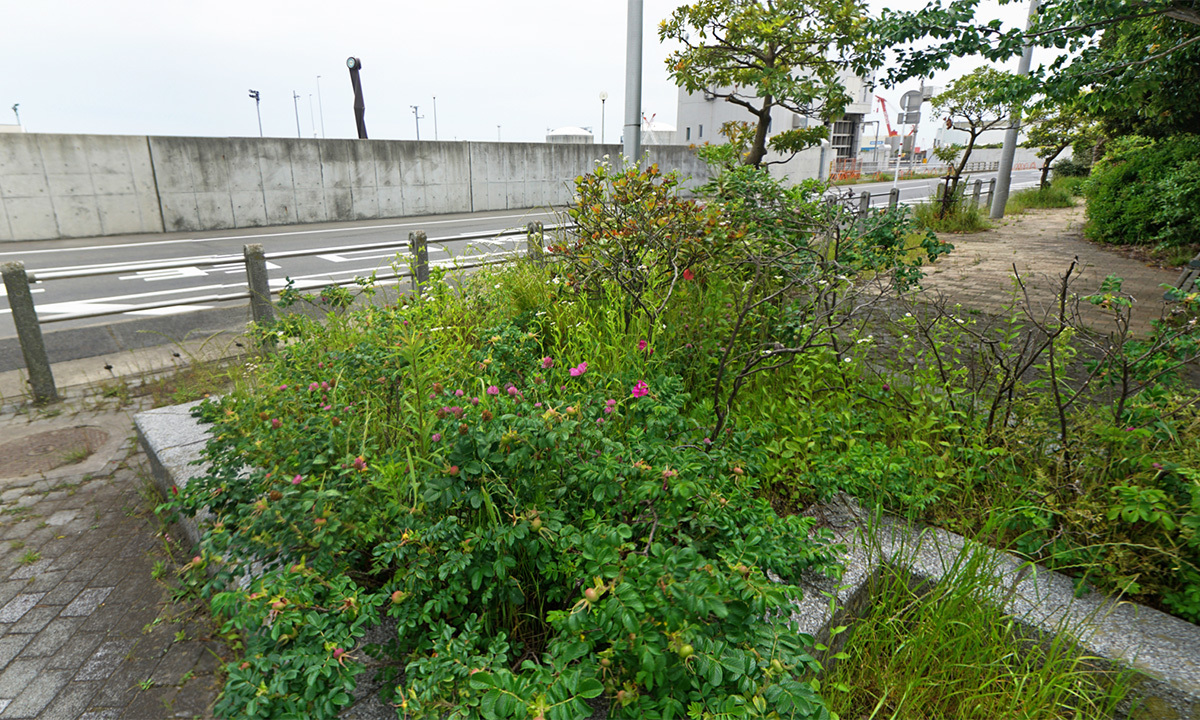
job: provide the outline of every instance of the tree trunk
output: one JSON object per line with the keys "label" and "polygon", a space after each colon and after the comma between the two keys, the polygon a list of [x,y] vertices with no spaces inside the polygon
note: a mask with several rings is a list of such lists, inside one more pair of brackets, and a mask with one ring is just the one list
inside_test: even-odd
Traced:
{"label": "tree trunk", "polygon": [[753,142],[742,164],[760,167],[766,153],[766,142],[770,118],[770,110],[773,104],[773,99],[769,95],[764,98],[763,106],[758,113],[758,122],[756,127]]}
{"label": "tree trunk", "polygon": [[1068,146],[1064,144],[1059,146],[1052,154],[1045,158],[1041,173],[1040,182],[1040,186],[1045,187],[1049,185],[1048,176],[1052,163],[1057,156]]}

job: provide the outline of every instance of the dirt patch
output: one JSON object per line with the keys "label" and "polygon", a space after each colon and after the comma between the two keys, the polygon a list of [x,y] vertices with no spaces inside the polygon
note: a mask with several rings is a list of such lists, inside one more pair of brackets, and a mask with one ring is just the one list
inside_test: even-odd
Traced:
{"label": "dirt patch", "polygon": [[0,478],[15,478],[47,472],[54,469],[81,462],[109,440],[109,433],[96,427],[81,426],[54,430],[26,436],[0,444]]}
{"label": "dirt patch", "polygon": [[[1035,309],[1051,308],[1065,271],[1075,262],[1079,277],[1071,286],[1072,293],[1080,297],[1096,293],[1106,276],[1115,275],[1124,279],[1122,290],[1135,298],[1131,327],[1135,333],[1144,334],[1150,331],[1150,321],[1163,316],[1163,285],[1173,285],[1178,279],[1178,271],[1163,269],[1085,240],[1082,234],[1084,215],[1083,206],[1071,208],[1035,210],[1006,219],[996,228],[979,233],[961,235],[945,234],[939,238],[955,245],[955,250],[925,269],[927,276],[922,284],[926,289],[943,294],[953,302],[988,313],[1003,314],[1012,303],[1016,290],[1013,278],[1019,273]],[[1112,329],[1109,316],[1083,303],[1083,320],[1095,331],[1106,333]]]}

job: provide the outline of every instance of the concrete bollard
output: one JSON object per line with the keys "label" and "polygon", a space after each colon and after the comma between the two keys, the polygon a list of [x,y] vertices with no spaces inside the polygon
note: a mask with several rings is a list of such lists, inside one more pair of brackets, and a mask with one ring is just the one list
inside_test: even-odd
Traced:
{"label": "concrete bollard", "polygon": [[243,247],[252,316],[254,322],[265,327],[274,323],[274,314],[263,246],[259,244],[248,244]]}
{"label": "concrete bollard", "polygon": [[946,192],[946,186],[940,182],[936,187],[935,194],[936,201],[940,203],[944,201]]}
{"label": "concrete bollard", "polygon": [[897,208],[899,200],[899,188],[892,188],[889,192],[889,208],[893,210]]}
{"label": "concrete bollard", "polygon": [[541,265],[543,261],[543,224],[540,222],[530,222],[527,226],[527,258],[536,263]]}
{"label": "concrete bollard", "polygon": [[410,232],[409,239],[413,260],[413,291],[415,295],[420,296],[428,282],[429,274],[427,234],[423,231]]}
{"label": "concrete bollard", "polygon": [[858,214],[859,218],[866,218],[869,212],[871,195],[869,191],[863,190],[860,195]]}
{"label": "concrete bollard", "polygon": [[987,207],[991,208],[990,207],[994,201],[995,197],[996,178],[989,179],[987,198]]}
{"label": "concrete bollard", "polygon": [[14,261],[0,264],[0,269],[13,319],[24,358],[35,404],[45,404],[59,400],[29,286],[29,280],[22,262]]}
{"label": "concrete bollard", "polygon": [[976,179],[973,188],[973,202],[975,207],[980,207],[982,184],[982,179]]}

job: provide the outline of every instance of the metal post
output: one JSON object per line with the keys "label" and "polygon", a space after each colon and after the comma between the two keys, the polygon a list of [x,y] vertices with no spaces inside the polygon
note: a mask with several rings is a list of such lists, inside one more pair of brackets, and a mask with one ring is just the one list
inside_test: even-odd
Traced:
{"label": "metal post", "polygon": [[420,230],[409,233],[410,246],[413,257],[413,290],[415,295],[421,296],[428,282],[429,274],[427,236],[425,232]]}
{"label": "metal post", "polygon": [[26,367],[35,403],[42,404],[58,401],[59,397],[56,390],[49,360],[45,348],[39,323],[29,287],[29,280],[22,262],[14,261],[0,264],[0,269]]}
{"label": "metal post", "polygon": [[320,84],[319,81],[322,75],[316,75],[316,79],[319,115],[321,126],[321,138],[326,138],[323,116],[323,102],[321,96]]}
{"label": "metal post", "polygon": [[[999,182],[995,193],[990,198],[990,219],[998,219],[1003,217],[1011,183],[1011,175],[1020,126],[1021,116],[1021,104],[1015,104],[1010,110],[1010,126],[1006,131],[997,175]],[[1032,60],[1033,46],[1028,40],[1024,46],[1018,69],[1018,76],[1028,76]],[[1031,0],[1025,30],[1029,31],[1037,12],[1039,0]]]}
{"label": "metal post", "polygon": [[293,93],[294,106],[298,138],[302,138],[299,115],[298,110],[298,99],[300,96],[294,90]]}
{"label": "metal post", "polygon": [[979,207],[981,199],[982,181],[981,179],[976,179],[974,183],[973,192],[973,203],[975,207]]}
{"label": "metal post", "polygon": [[274,314],[263,246],[259,244],[245,244],[244,249],[244,257],[248,287],[250,294],[250,303],[253,321],[262,326],[268,326],[274,323]]}
{"label": "metal post", "polygon": [[900,192],[898,188],[891,188],[889,192],[889,208],[896,209],[898,205]]}
{"label": "metal post", "polygon": [[531,260],[540,265],[543,259],[543,224],[540,222],[530,222],[527,226],[527,257]]}
{"label": "metal post", "polygon": [[860,193],[859,210],[859,217],[864,218],[868,215],[870,204],[871,193],[865,190]]}
{"label": "metal post", "polygon": [[437,121],[436,100],[436,96],[433,96],[433,119],[435,135],[435,141],[438,141],[438,125]]}
{"label": "metal post", "polygon": [[642,0],[628,0],[626,81],[625,102],[625,120],[623,136],[623,153],[627,161],[640,167],[641,155],[641,105],[642,83],[642,36],[643,4]]}

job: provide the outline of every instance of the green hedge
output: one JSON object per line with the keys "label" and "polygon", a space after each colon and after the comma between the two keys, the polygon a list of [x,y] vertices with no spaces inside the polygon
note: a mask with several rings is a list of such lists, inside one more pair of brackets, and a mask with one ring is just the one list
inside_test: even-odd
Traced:
{"label": "green hedge", "polygon": [[1088,205],[1087,235],[1094,240],[1117,244],[1154,244],[1166,246],[1178,246],[1200,241],[1200,136],[1188,134],[1157,140],[1136,136],[1128,136],[1113,142],[1104,158],[1095,164],[1085,188]]}

